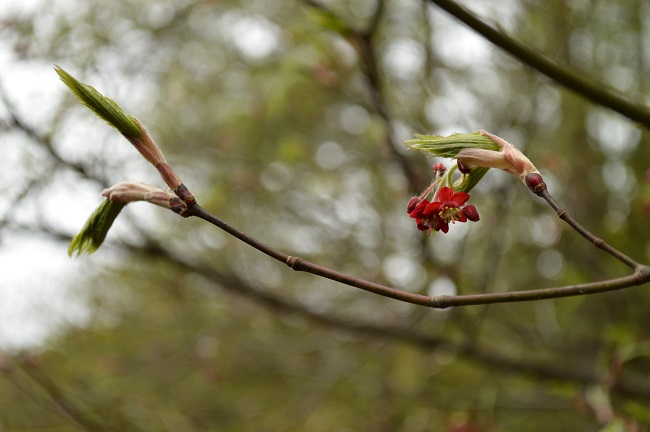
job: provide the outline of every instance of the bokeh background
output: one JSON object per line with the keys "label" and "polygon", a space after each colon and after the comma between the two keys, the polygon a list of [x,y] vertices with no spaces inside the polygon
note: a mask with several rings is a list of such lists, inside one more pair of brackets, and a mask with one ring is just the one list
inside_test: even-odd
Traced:
{"label": "bokeh background", "polygon": [[[163,186],[158,176],[119,134],[77,103],[51,69],[55,63],[110,97],[143,122],[204,208],[283,251],[359,277],[428,295],[500,292],[588,282],[626,275],[628,270],[583,240],[513,176],[491,171],[471,194],[482,221],[453,226],[448,234],[423,235],[404,211],[408,200],[429,185],[435,160],[406,149],[402,142],[416,133],[446,134],[488,129],[520,147],[541,170],[552,194],[590,229],[635,259],[650,262],[650,142],[647,130],[604,107],[597,106],[516,61],[427,1],[155,0],[4,0],[0,5],[0,270],[0,430],[233,431],[638,431],[650,428],[650,303],[644,286],[602,295],[516,304],[465,307],[441,311],[418,308],[287,269],[207,224],[140,203],[127,206],[98,253],[69,260],[66,245],[99,203],[102,188],[128,179]],[[459,1],[479,17],[525,44],[643,104],[650,102],[650,6],[646,0],[540,0],[485,2]]]}

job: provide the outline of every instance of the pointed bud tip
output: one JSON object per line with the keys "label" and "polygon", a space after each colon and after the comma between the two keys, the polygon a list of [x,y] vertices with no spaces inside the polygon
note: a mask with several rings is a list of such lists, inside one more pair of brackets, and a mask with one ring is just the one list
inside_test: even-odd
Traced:
{"label": "pointed bud tip", "polygon": [[61,80],[77,98],[80,102],[91,110],[99,117],[115,128],[127,138],[142,138],[142,132],[134,117],[128,114],[113,100],[103,95],[93,87],[78,80],[58,65],[54,65],[54,69]]}

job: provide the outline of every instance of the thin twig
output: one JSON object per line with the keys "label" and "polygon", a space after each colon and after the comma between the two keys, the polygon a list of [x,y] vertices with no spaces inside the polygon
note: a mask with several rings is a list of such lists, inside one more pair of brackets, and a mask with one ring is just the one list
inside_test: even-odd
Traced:
{"label": "thin twig", "polygon": [[610,87],[589,78],[584,74],[561,65],[537,51],[528,47],[483,21],[466,9],[452,0],[427,0],[449,13],[488,40],[520,61],[564,86],[590,100],[615,111],[634,121],[650,127],[650,110],[645,106],[627,99]]}
{"label": "thin twig", "polygon": [[594,235],[574,219],[568,210],[559,206],[549,193],[547,189],[545,187],[536,194],[543,198],[556,212],[559,218],[564,221],[573,228],[573,229],[598,248],[603,250],[634,270],[635,270],[641,266],[641,264],[624,254],[607,243],[602,239]]}
{"label": "thin twig", "polygon": [[[368,93],[369,104],[368,108],[381,119],[385,127],[385,136],[383,140],[390,155],[398,161],[408,181],[412,193],[420,190],[424,181],[418,174],[416,169],[411,165],[406,157],[397,150],[399,141],[395,139],[395,128],[382,91],[381,75],[375,45],[375,40],[379,25],[386,12],[386,0],[380,0],[366,27],[362,29],[356,29],[346,23],[342,32],[352,43],[353,47],[357,50],[360,61],[360,70],[365,78],[365,82]],[[313,0],[303,0],[304,3],[325,13],[335,15],[332,11],[325,6]]]}
{"label": "thin twig", "polygon": [[336,281],[387,297],[406,302],[423,306],[430,306],[432,301],[430,297],[399,290],[350,276],[313,263],[298,257],[291,256],[272,247],[241,231],[235,227],[208,212],[199,205],[195,204],[189,208],[190,215],[200,218],[216,226],[267,255],[287,265],[292,269],[296,271],[303,271]]}

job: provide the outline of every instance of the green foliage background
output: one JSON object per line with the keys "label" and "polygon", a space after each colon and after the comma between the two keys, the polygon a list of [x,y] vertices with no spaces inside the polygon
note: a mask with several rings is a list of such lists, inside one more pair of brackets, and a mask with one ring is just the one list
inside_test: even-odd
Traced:
{"label": "green foliage background", "polygon": [[[519,146],[542,172],[554,196],[589,228],[636,259],[650,261],[648,228],[650,143],[647,131],[549,81],[507,56],[428,3],[407,0],[322,2],[325,11],[301,1],[117,0],[108,2],[79,1],[7,20],[0,33],[26,62],[56,63],[114,100],[144,123],[202,206],[270,245],[346,273],[420,293],[482,293],[581,283],[624,275],[626,269],[579,238],[513,176],[491,171],[471,194],[482,221],[452,228],[449,235],[422,236],[404,210],[410,197],[429,185],[432,161],[401,144],[415,133],[445,134],[486,129]],[[0,430],[241,431],[545,431],[644,430],[649,427],[650,304],[644,287],[590,297],[434,311],[412,307],[308,275],[295,273],[198,220],[184,220],[169,212],[132,205],[107,237],[108,250],[76,262],[91,269],[75,290],[94,311],[87,324],[63,328],[37,351],[5,354],[0,358]],[[460,2],[518,39],[643,103],[649,101],[648,1],[554,1]],[[128,179],[162,183],[128,144],[69,97],[49,124],[39,124],[30,140],[43,148],[51,170],[74,173],[49,180],[62,188],[79,181],[96,189]],[[62,239],[61,254],[66,254],[68,232],[60,232],[55,216],[27,227]],[[64,145],[72,138],[87,142],[79,154]],[[22,127],[7,120],[4,135]]]}

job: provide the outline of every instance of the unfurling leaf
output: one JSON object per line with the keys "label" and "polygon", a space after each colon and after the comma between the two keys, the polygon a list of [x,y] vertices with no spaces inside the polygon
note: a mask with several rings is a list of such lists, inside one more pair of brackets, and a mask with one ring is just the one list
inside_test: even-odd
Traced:
{"label": "unfurling leaf", "polygon": [[526,177],[530,174],[539,172],[529,159],[517,148],[503,139],[483,130],[468,134],[453,134],[446,137],[440,136],[416,135],[415,139],[404,142],[410,148],[430,153],[435,156],[457,159],[458,170],[467,175],[455,190],[467,192],[474,187],[490,168],[497,168],[519,177],[522,181],[526,182]]}
{"label": "unfurling leaf", "polygon": [[458,153],[465,149],[480,149],[487,150],[498,151],[502,148],[487,136],[483,135],[480,130],[476,132],[467,134],[454,133],[448,136],[440,136],[416,134],[415,138],[404,142],[409,148],[430,153],[435,156],[449,158],[455,158]]}
{"label": "unfurling leaf", "polygon": [[68,251],[69,256],[78,255],[85,253],[91,254],[97,250],[103,242],[114,221],[127,203],[117,202],[106,199],[93,213],[88,219],[80,232],[71,241]]}
{"label": "unfurling leaf", "polygon": [[126,113],[116,102],[109,98],[104,96],[91,86],[80,82],[60,67],[55,65],[55,71],[63,82],[79,100],[83,104],[95,113],[99,117],[114,127],[128,139],[141,138],[143,134],[139,125],[134,117]]}

